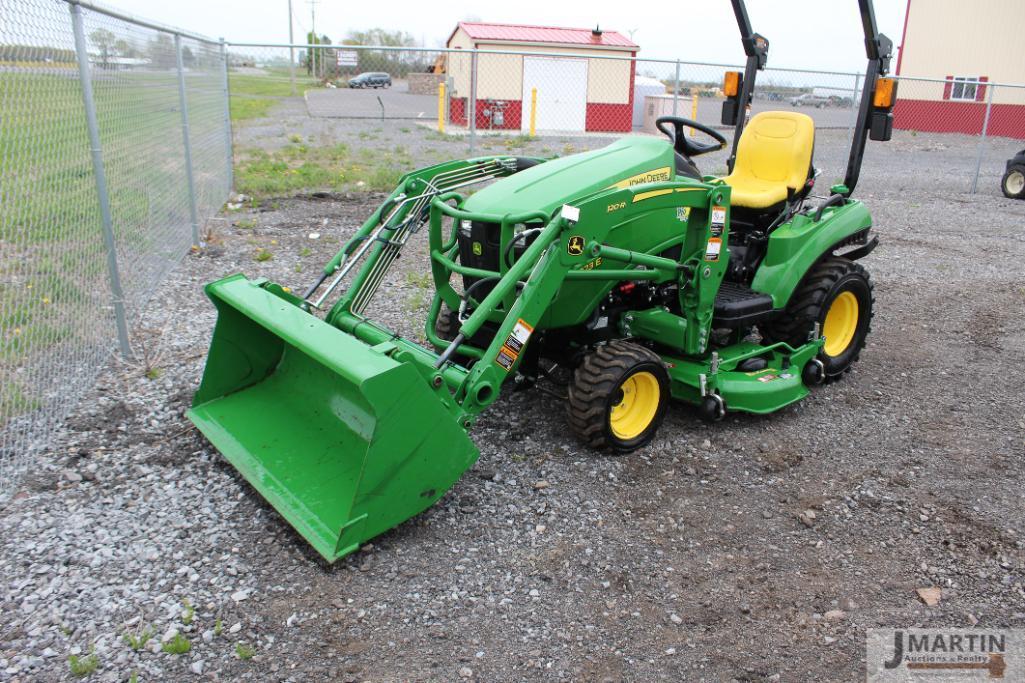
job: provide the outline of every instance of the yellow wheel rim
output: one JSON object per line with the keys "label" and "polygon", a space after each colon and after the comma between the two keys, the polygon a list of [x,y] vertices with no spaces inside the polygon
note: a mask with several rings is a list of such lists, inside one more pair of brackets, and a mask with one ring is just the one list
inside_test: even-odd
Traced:
{"label": "yellow wheel rim", "polygon": [[834,357],[841,355],[849,346],[857,331],[859,315],[859,303],[855,295],[849,291],[843,291],[832,302],[826,315],[822,331],[825,338],[824,350],[827,355]]}
{"label": "yellow wheel rim", "polygon": [[618,388],[618,400],[613,404],[609,419],[612,432],[618,438],[626,440],[635,438],[643,433],[655,417],[658,410],[660,398],[660,387],[657,379],[652,373],[644,371],[629,376]]}

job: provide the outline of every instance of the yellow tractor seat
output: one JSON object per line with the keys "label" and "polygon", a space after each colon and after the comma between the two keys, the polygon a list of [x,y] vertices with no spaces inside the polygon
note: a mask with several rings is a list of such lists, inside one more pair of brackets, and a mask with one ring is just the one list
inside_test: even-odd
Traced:
{"label": "yellow tractor seat", "polygon": [[732,189],[731,205],[754,209],[767,209],[785,201],[788,195],[788,188],[797,193],[806,185],[810,171],[814,141],[814,122],[808,115],[794,112],[770,111],[753,116],[741,135],[733,170],[724,180]]}

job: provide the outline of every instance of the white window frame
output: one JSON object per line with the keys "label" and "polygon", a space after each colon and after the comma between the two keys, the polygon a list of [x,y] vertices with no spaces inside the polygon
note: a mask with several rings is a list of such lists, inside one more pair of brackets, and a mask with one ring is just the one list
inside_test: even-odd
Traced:
{"label": "white window frame", "polygon": [[949,99],[959,101],[976,101],[977,94],[981,79],[977,76],[962,76],[953,78],[950,93]]}

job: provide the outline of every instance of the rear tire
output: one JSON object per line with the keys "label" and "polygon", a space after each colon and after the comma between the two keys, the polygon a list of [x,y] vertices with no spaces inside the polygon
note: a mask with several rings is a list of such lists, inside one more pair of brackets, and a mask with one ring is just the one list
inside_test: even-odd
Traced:
{"label": "rear tire", "polygon": [[582,442],[594,448],[607,448],[623,453],[634,451],[648,444],[654,437],[665,416],[670,397],[669,377],[663,362],[656,354],[644,347],[627,341],[614,341],[596,349],[587,355],[574,373],[569,388],[568,419],[571,429]]}
{"label": "rear tire", "polygon": [[847,373],[858,359],[870,333],[874,302],[873,287],[868,271],[860,265],[842,257],[831,257],[823,260],[813,267],[790,299],[784,316],[769,323],[762,332],[766,342],[784,341],[795,347],[806,344],[817,323],[826,341],[818,356],[824,367],[826,382],[833,381]]}
{"label": "rear tire", "polygon": [[1001,182],[1001,189],[1006,197],[1014,199],[1021,199],[1025,198],[1025,165],[1012,165],[1005,173]]}
{"label": "rear tire", "polygon": [[442,339],[448,342],[453,341],[457,336],[460,325],[457,319],[457,313],[448,308],[449,307],[443,304],[435,322],[435,333]]}

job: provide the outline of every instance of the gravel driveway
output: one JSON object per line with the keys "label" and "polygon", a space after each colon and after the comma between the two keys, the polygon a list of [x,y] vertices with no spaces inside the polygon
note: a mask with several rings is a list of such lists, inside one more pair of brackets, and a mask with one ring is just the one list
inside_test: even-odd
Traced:
{"label": "gravel driveway", "polygon": [[[215,312],[200,290],[211,279],[239,271],[302,287],[382,198],[365,194],[289,198],[225,216],[208,249],[185,260],[154,299],[137,338],[159,371],[111,363],[0,519],[0,681],[70,681],[68,656],[96,653],[96,681],[180,681],[587,680],[775,681],[854,680],[864,676],[864,629],[879,626],[1025,626],[1023,475],[1025,332],[1025,202],[1006,201],[989,186],[973,197],[944,170],[973,149],[955,138],[931,143],[902,137],[872,148],[857,195],[870,205],[882,246],[865,261],[876,281],[876,315],[868,348],[850,377],[771,417],[736,415],[713,427],[702,424],[686,406],[676,406],[652,446],[628,457],[588,452],[567,433],[561,401],[542,392],[506,393],[471,432],[482,458],[437,505],[332,567],[325,565],[188,424],[183,415],[199,380]],[[425,271],[424,244],[416,243],[393,270],[373,315],[403,334],[419,337],[426,304],[417,275]],[[418,130],[384,133],[377,144],[403,142],[428,161],[440,145]],[[239,140],[273,139],[303,124],[298,113],[243,130]],[[312,123],[307,135],[357,140],[353,122]],[[927,585],[942,588],[940,604],[928,608],[915,593]],[[822,144],[823,164],[839,167],[843,155]],[[173,655],[161,647],[185,640],[191,650]],[[274,257],[257,262],[260,248]]]}

